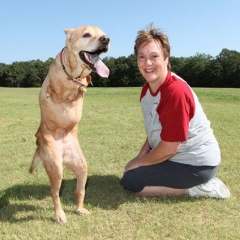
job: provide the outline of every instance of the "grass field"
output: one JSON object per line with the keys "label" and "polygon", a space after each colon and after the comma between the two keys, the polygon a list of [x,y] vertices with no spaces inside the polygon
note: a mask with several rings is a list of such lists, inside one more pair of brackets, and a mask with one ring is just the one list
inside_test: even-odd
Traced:
{"label": "grass field", "polygon": [[68,221],[65,225],[59,225],[54,222],[53,204],[49,194],[50,186],[44,167],[40,166],[33,174],[29,174],[28,170],[35,148],[35,139],[34,135],[39,125],[40,115],[38,103],[38,97],[39,89],[22,89],[0,88],[0,213],[0,239],[94,239],[98,240],[111,239],[116,240],[121,239],[125,240],[136,239],[146,240],[153,239],[239,239],[240,235],[240,176],[239,172],[240,152],[240,89],[210,89],[196,88],[195,90],[210,121],[220,145],[222,153],[222,163],[217,175],[229,186],[232,195],[229,200],[199,199],[191,199],[187,197],[171,198],[140,198],[122,190],[119,183],[126,162],[136,155],[145,138],[142,115],[139,102],[139,96],[140,88],[89,88],[84,101],[83,117],[79,127],[79,140],[89,167],[89,174],[85,202],[85,207],[93,213],[89,216],[78,216],[75,212],[75,197],[74,193],[76,182],[72,172],[64,168],[64,178],[61,199]]}

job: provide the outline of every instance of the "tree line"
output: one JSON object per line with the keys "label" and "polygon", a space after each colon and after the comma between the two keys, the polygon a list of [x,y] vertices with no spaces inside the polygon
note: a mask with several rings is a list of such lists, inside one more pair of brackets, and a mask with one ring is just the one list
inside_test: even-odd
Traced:
{"label": "tree line", "polygon": [[[197,54],[191,57],[170,57],[171,70],[188,82],[189,85],[193,87],[211,87],[234,88],[240,88],[240,53],[233,50],[223,49],[218,56],[214,57],[204,54]],[[50,57],[47,61],[35,60],[24,62],[14,62],[11,64],[0,63],[0,87],[40,87],[47,74],[50,63],[54,60]],[[105,57],[103,60],[110,70],[110,74],[109,78],[102,78],[93,72],[91,73],[93,85],[96,87],[138,87],[143,85],[145,81],[138,70],[135,54],[132,54],[127,57],[120,57],[116,58],[110,57]]]}

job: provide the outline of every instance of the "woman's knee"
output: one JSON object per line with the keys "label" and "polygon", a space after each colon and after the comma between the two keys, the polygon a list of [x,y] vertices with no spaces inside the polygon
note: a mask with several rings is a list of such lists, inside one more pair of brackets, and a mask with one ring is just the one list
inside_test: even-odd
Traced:
{"label": "woman's knee", "polygon": [[120,181],[120,183],[123,187],[124,189],[132,192],[135,193],[141,192],[144,187],[145,186],[141,186],[141,185],[133,172],[134,171],[129,171],[127,172],[126,172]]}

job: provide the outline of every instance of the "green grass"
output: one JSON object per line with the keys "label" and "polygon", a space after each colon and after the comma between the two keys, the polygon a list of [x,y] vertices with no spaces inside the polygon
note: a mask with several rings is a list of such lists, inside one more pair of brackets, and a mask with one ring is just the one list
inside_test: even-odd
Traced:
{"label": "green grass", "polygon": [[44,169],[41,165],[32,175],[27,172],[35,149],[35,135],[40,119],[38,100],[39,89],[26,89],[0,88],[0,196],[0,239],[95,239],[99,240],[106,239],[193,239],[238,239],[240,235],[240,192],[239,188],[240,178],[239,170],[240,154],[240,89],[212,89],[196,88],[195,90],[211,123],[222,150],[222,162],[218,175],[230,188],[232,196],[229,200],[199,199],[191,199],[187,197],[171,198],[140,198],[122,190],[119,184],[119,179],[128,160],[136,155],[145,138],[142,115],[139,102],[140,88],[89,88],[84,101],[83,117],[79,125],[79,140],[89,166],[89,174],[85,202],[85,207],[93,213],[89,216],[78,216],[75,212],[75,197],[74,193],[76,182],[74,175],[70,170],[64,169],[64,178],[61,199],[68,221],[66,225],[59,225],[54,222],[53,204],[49,195],[50,185]]}

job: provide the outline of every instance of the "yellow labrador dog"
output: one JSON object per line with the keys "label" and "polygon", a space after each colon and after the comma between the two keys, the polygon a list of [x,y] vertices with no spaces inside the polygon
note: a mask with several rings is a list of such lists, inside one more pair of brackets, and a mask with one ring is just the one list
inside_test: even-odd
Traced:
{"label": "yellow labrador dog", "polygon": [[43,83],[40,93],[39,100],[41,112],[41,120],[40,125],[36,134],[36,139],[37,148],[31,165],[29,169],[30,173],[42,162],[49,177],[51,184],[51,196],[54,204],[55,216],[57,222],[62,223],[66,222],[66,217],[61,205],[59,194],[63,173],[63,163],[75,173],[77,180],[76,194],[77,202],[77,208],[76,210],[78,214],[89,214],[88,210],[84,209],[83,205],[85,194],[85,186],[87,178],[87,164],[78,141],[78,124],[82,115],[83,100],[87,85],[92,81],[89,75],[91,71],[96,71],[101,77],[108,77],[109,70],[99,57],[100,54],[108,51],[110,40],[100,28],[91,26],[86,26],[75,29],[65,29],[66,39],[66,45],[51,64],[47,75]]}

